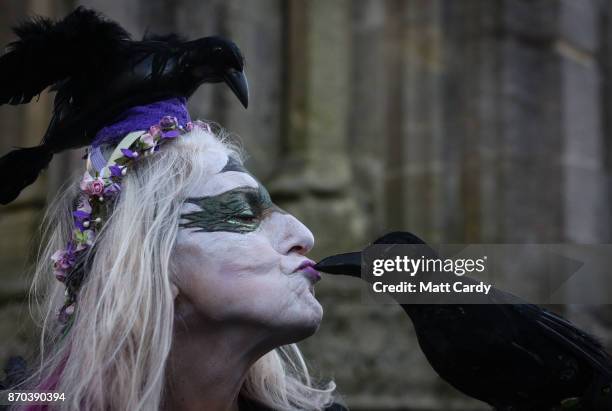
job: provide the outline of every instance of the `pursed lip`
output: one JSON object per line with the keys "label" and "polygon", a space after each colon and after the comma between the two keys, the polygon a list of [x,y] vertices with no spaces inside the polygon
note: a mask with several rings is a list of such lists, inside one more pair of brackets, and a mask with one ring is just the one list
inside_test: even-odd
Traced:
{"label": "pursed lip", "polygon": [[309,259],[305,259],[307,260],[302,261],[298,267],[293,272],[300,272],[304,274],[313,284],[321,280],[321,274],[314,268],[315,262]]}

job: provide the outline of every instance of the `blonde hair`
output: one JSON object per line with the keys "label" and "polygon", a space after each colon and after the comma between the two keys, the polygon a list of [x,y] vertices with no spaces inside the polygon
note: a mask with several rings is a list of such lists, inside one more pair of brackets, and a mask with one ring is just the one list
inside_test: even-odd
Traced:
{"label": "blonde hair", "polygon": [[[198,160],[198,153],[210,149],[222,150],[233,156],[242,157],[239,149],[218,129],[213,134],[198,128],[166,145],[154,155],[140,160],[123,179],[122,190],[114,209],[105,222],[88,255],[86,279],[81,287],[73,324],[63,337],[55,319],[64,298],[64,287],[52,276],[50,258],[56,249],[63,248],[70,237],[73,224],[71,213],[79,185],[76,181],[63,190],[49,208],[44,219],[43,242],[38,254],[31,293],[41,322],[40,357],[36,372],[25,382],[25,386],[43,388],[52,381],[54,391],[65,393],[66,400],[55,404],[59,410],[93,410],[158,410],[162,402],[165,384],[165,366],[172,342],[174,309],[170,278],[172,270],[171,256],[178,230],[181,206],[186,196],[186,188],[206,175],[208,168]],[[262,357],[250,368],[240,395],[280,410],[322,410],[333,401],[334,382],[319,388],[313,383],[299,348],[292,344],[275,349]]]}

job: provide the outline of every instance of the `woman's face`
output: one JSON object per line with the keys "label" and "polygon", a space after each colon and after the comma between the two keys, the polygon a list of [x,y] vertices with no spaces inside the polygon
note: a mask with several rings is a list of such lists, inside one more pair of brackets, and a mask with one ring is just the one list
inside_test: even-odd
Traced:
{"label": "woman's face", "polygon": [[311,266],[315,264],[304,256],[313,246],[313,235],[299,220],[274,205],[264,187],[237,162],[222,151],[209,150],[202,154],[202,161],[209,166],[212,174],[192,188],[182,209],[180,227],[174,256],[175,282],[182,302],[180,314],[183,320],[212,322],[220,326],[248,326],[266,333],[280,345],[300,340],[315,332],[322,318],[322,307],[314,296],[314,285],[321,277]]}

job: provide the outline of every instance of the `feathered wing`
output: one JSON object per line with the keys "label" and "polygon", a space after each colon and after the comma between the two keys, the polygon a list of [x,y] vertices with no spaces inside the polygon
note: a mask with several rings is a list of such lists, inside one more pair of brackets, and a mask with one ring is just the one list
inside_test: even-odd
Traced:
{"label": "feathered wing", "polygon": [[80,7],[57,23],[45,18],[39,17],[26,21],[13,29],[18,39],[9,45],[7,53],[0,57],[0,104],[21,104],[30,102],[33,97],[39,94],[47,87],[59,81],[70,77],[72,73],[83,72],[82,68],[86,66],[94,71],[102,69],[119,56],[115,55],[122,42],[129,40],[130,36],[122,27],[115,23],[104,19],[95,11]]}
{"label": "feathered wing", "polygon": [[[30,102],[32,98],[51,85],[62,86],[55,102],[54,117],[57,121],[59,112],[70,111],[80,83],[100,81],[111,67],[120,63],[122,46],[129,41],[130,36],[121,26],[105,19],[95,11],[80,7],[60,21],[56,22],[40,17],[28,20],[14,29],[18,39],[9,45],[8,50],[0,59],[0,104],[22,104]],[[45,140],[41,146],[17,149],[0,158],[0,173],[15,176],[0,187],[0,204],[8,204],[16,198],[22,189],[37,179],[39,172],[48,165],[56,148],[51,142]],[[87,73],[87,79],[73,78],[83,75],[78,73]]]}
{"label": "feathered wing", "polygon": [[9,176],[0,187],[0,204],[5,205],[13,201],[23,189],[34,182],[38,176],[41,170],[47,166],[52,158],[52,154],[45,145],[42,145],[33,147],[17,149],[0,158],[0,174]]}
{"label": "feathered wing", "polygon": [[536,305],[531,304],[512,294],[496,289],[491,295],[491,301],[496,304],[500,304],[530,323],[537,324],[538,328],[550,338],[563,346],[575,355],[587,361],[602,374],[612,379],[612,359],[598,340],[594,337],[578,328],[574,324],[562,317],[550,311]]}
{"label": "feathered wing", "polygon": [[551,312],[543,310],[537,321],[543,327],[554,337],[566,344],[576,355],[581,355],[589,361],[594,368],[595,368],[607,378],[609,383],[612,379],[612,360],[601,343],[592,336],[574,326],[573,324]]}

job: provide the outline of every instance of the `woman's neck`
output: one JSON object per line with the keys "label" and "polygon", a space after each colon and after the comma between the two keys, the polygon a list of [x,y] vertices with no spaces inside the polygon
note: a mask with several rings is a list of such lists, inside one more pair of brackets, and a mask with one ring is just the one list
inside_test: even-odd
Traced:
{"label": "woman's neck", "polygon": [[252,333],[246,333],[244,325],[232,327],[225,324],[211,324],[207,327],[182,327],[175,331],[174,339],[166,368],[166,388],[163,409],[182,411],[196,410],[225,411],[238,411],[238,399],[241,388],[252,364],[269,350],[263,348],[263,340],[258,338],[254,329]]}

